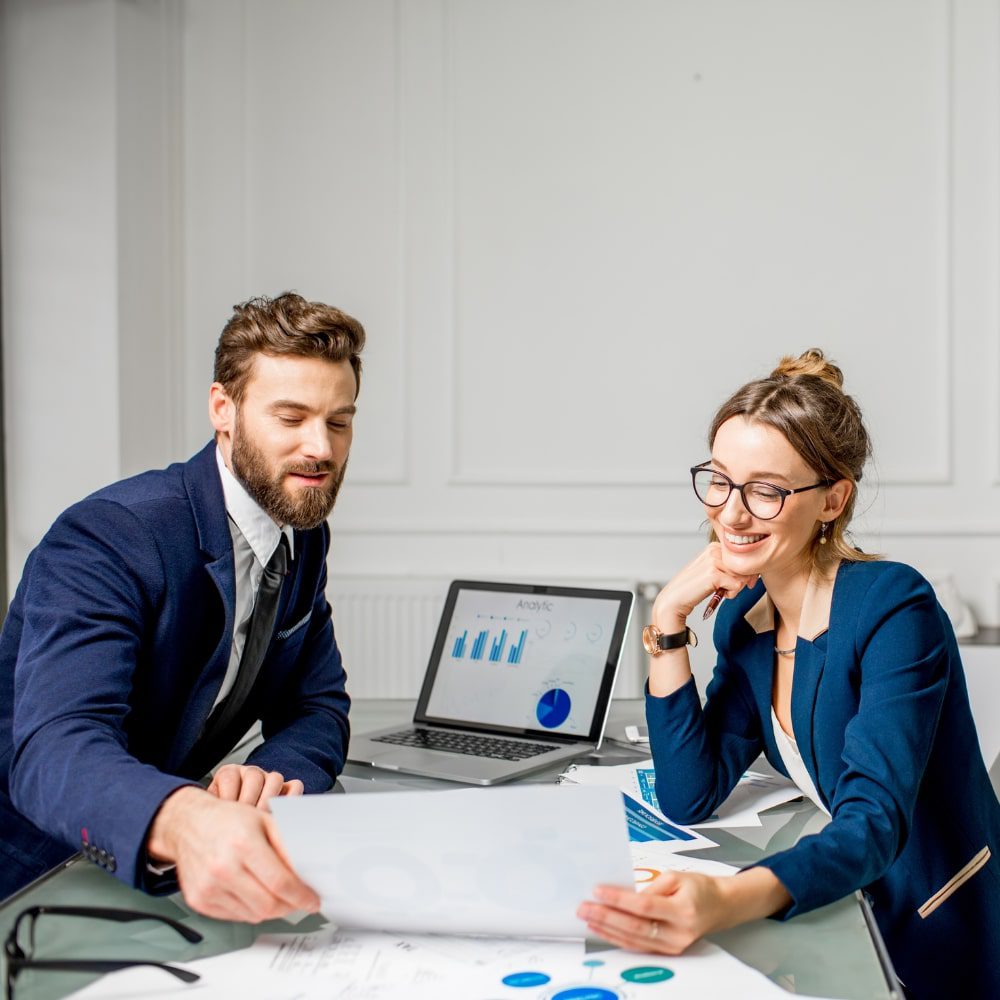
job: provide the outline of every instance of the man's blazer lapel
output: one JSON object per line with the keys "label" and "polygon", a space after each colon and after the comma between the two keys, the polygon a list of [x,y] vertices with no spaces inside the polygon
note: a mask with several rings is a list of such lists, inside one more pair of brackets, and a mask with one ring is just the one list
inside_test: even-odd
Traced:
{"label": "man's blazer lapel", "polygon": [[196,740],[211,710],[225,674],[231,652],[235,613],[235,574],[232,541],[229,529],[224,496],[215,457],[216,444],[212,442],[190,460],[184,468],[183,477],[198,533],[199,543],[205,562],[205,570],[217,589],[224,609],[224,622],[215,646],[190,696],[190,711],[184,713],[185,729],[180,733],[175,753],[177,760],[183,759]]}

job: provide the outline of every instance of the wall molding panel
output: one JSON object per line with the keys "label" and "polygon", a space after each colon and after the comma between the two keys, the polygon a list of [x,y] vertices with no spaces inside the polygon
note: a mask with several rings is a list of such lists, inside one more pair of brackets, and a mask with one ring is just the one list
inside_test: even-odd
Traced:
{"label": "wall molding panel", "polygon": [[[494,208],[486,197],[469,206],[467,152],[471,142],[482,141],[480,133],[467,134],[469,125],[484,132],[490,127],[461,109],[471,90],[487,102],[484,121],[493,124],[490,112],[501,114],[496,144],[501,150],[512,145],[503,141],[504,136],[521,134],[502,117],[502,103],[489,103],[494,90],[503,90],[504,97],[516,101],[520,95],[513,86],[499,75],[490,75],[496,68],[483,57],[486,46],[477,33],[497,44],[533,36],[529,30],[516,31],[509,25],[517,20],[523,30],[528,22],[542,35],[552,25],[544,10],[556,9],[559,5],[534,5],[531,11],[522,5],[505,5],[500,13],[491,10],[491,18],[482,17],[483,24],[468,24],[477,20],[461,4],[444,4],[448,76],[446,100],[448,128],[447,168],[453,179],[450,212],[453,245],[451,287],[451,375],[449,390],[452,398],[451,447],[452,463],[448,479],[449,485],[482,487],[613,486],[617,487],[676,486],[686,484],[686,476],[667,471],[685,466],[688,461],[662,461],[658,465],[645,461],[644,435],[654,439],[648,421],[636,425],[636,432],[620,440],[619,454],[608,454],[607,441],[597,440],[595,450],[598,460],[587,462],[585,468],[566,458],[558,447],[549,454],[534,452],[535,466],[518,462],[519,448],[504,449],[509,414],[502,405],[464,388],[473,379],[489,382],[489,358],[499,337],[480,345],[478,325],[463,318],[464,314],[479,309],[480,319],[484,314],[481,307],[486,301],[491,289],[483,287],[482,274],[469,262],[491,251],[484,235],[480,245],[470,246],[466,237],[478,224],[480,234],[491,234],[512,200],[515,204],[519,195],[494,200],[499,207]],[[931,196],[922,188],[911,188],[907,211],[921,212],[924,205],[930,205],[926,247],[920,251],[920,260],[926,259],[927,281],[909,288],[927,299],[927,308],[917,311],[924,341],[923,348],[910,354],[923,358],[918,381],[910,391],[925,402],[917,416],[926,437],[916,465],[910,463],[910,454],[899,448],[891,449],[884,485],[927,486],[950,485],[953,481],[954,401],[952,391],[952,369],[950,360],[953,341],[951,300],[953,260],[951,235],[954,224],[952,191],[953,127],[952,123],[953,87],[953,4],[945,0],[929,0],[912,8],[916,30],[907,34],[911,49],[905,54],[907,78],[920,84],[923,90],[906,96],[912,102],[906,108],[908,117],[920,116],[922,130],[901,138],[924,142],[924,130],[936,137],[936,145],[924,159],[933,165],[926,170]],[[573,338],[562,336],[567,351],[547,357],[550,390],[553,398],[550,410],[560,408],[567,393],[579,383],[573,376],[583,371],[585,391],[600,384],[604,359],[599,356],[589,367],[567,364],[564,382],[561,378],[564,362],[571,361]],[[787,333],[780,331],[764,336],[753,367],[741,367],[734,380],[706,378],[706,386],[717,385],[709,394],[721,400],[725,393],[759,366],[761,357],[769,360],[777,356],[788,344]],[[510,265],[509,258],[498,252],[490,259],[502,276],[506,267],[511,267],[511,289],[527,289],[526,295],[515,296],[517,303],[524,302],[524,322],[538,342],[540,330],[531,330],[532,301],[543,303],[543,292],[521,273],[519,265]],[[884,335],[883,328],[860,328],[851,336],[842,335],[849,389],[855,386],[860,366],[850,365],[850,356],[863,357],[874,336]],[[522,75],[535,80],[541,88],[541,105],[545,105],[549,88],[563,94],[558,83],[542,77],[530,59],[518,59],[525,54],[519,50],[511,54]],[[873,23],[885,33],[887,43],[898,29],[899,5],[880,5],[880,17]],[[642,88],[627,91],[628,103],[655,107],[662,94],[648,90],[649,79],[642,77]],[[605,38],[598,26],[613,32],[613,21],[601,22],[603,7],[593,4],[581,18],[605,44]],[[534,168],[548,178],[552,166],[531,144],[525,143],[525,170]],[[625,393],[614,413],[620,425],[631,426],[636,411]],[[685,399],[697,383],[691,377],[668,382],[669,390]],[[644,12],[652,32],[663,31],[667,15],[648,6]],[[568,74],[574,80],[578,64],[572,62],[573,47],[586,51],[587,39],[581,44],[574,34],[566,47],[571,51]],[[510,407],[523,411],[527,401],[510,379]],[[639,356],[655,357],[656,340],[650,338],[651,331],[636,331],[640,344],[645,336],[650,349]],[[852,93],[842,106],[832,106],[839,112],[862,112]],[[535,138],[545,133],[543,127],[530,128],[518,117],[516,128]],[[881,395],[885,380],[868,374],[869,391]],[[542,428],[550,430],[560,426],[542,407]],[[622,66],[614,65],[626,76],[633,54],[623,48]],[[884,185],[887,193],[898,184],[895,176],[872,182]],[[552,284],[562,289],[565,277],[555,267]],[[575,246],[568,242],[565,255],[572,271]],[[535,113],[531,101],[515,107],[530,116]],[[855,234],[848,230],[844,251],[856,244]],[[685,24],[679,29],[696,35],[700,25]],[[538,193],[527,183],[522,193],[527,200]],[[883,81],[877,83],[887,92],[875,96],[887,104],[890,98]],[[483,408],[498,415],[492,424],[481,414]],[[583,328],[581,336],[595,340],[596,330]],[[519,351],[527,352],[527,342],[513,338]],[[519,425],[520,441],[531,436],[525,427]],[[629,454],[642,455],[642,462],[629,462]],[[914,329],[906,326],[906,337],[913,343]],[[883,188],[872,186],[868,195],[882,194]],[[686,423],[691,424],[691,408],[685,406]],[[465,55],[462,46],[472,46],[474,55]],[[538,54],[528,45],[524,45],[529,57]],[[607,51],[618,52],[618,47],[609,41]],[[567,435],[572,435],[572,426],[559,428]],[[690,427],[680,427],[682,435],[690,435]],[[629,338],[612,338],[616,346]],[[881,119],[872,111],[872,126]],[[536,205],[544,215],[545,205],[539,200]],[[544,119],[545,110],[536,113],[540,122]],[[832,225],[832,220],[820,218],[821,224]],[[604,283],[614,288],[614,276]],[[656,150],[657,139],[653,136],[651,149]],[[897,219],[904,206],[896,205]],[[883,304],[891,308],[892,302],[887,297]],[[496,278],[497,284],[504,286],[503,277]],[[479,167],[483,155],[473,161]],[[912,41],[920,30],[919,43]],[[900,95],[894,92],[891,99],[898,100]],[[537,400],[532,411],[539,411]],[[649,201],[654,200],[651,186]],[[466,216],[476,221],[467,223]],[[676,83],[671,77],[665,82]],[[910,156],[911,161],[922,157]]]}
{"label": "wall molding panel", "polygon": [[[360,318],[368,331],[362,414],[357,424],[351,479],[357,486],[406,487],[411,475],[406,287],[404,277],[408,207],[403,196],[406,167],[402,79],[402,14],[399,0],[375,0],[367,4],[307,2],[294,7],[230,0],[208,6],[187,0],[187,99],[184,127],[188,213],[186,256],[190,281],[188,327],[197,329],[197,364],[190,364],[189,449],[204,437],[205,366],[231,304],[254,294],[274,294],[287,288],[334,303]],[[330,59],[332,38],[338,58]]]}
{"label": "wall molding panel", "polygon": [[[1000,0],[869,0],[865,3],[714,0],[684,4],[631,0],[627,18],[614,0],[510,0],[494,4],[447,0],[212,0],[10,1],[0,6],[3,218],[10,579],[59,509],[118,475],[188,456],[209,438],[205,401],[217,336],[234,302],[290,288],[337,304],[362,320],[369,335],[350,472],[332,520],[331,593],[350,584],[359,622],[367,615],[364,579],[403,595],[407,581],[458,577],[664,580],[693,556],[704,537],[686,469],[708,456],[704,436],[715,406],[744,381],[767,374],[781,355],[820,345],[839,364],[875,439],[854,529],[863,546],[955,580],[984,624],[1000,623]],[[51,467],[51,440],[67,453],[58,475]],[[37,405],[55,397],[66,412]]]}

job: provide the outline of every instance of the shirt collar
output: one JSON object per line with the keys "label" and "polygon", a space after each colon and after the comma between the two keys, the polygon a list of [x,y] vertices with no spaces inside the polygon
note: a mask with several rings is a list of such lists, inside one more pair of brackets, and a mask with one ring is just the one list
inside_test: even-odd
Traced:
{"label": "shirt collar", "polygon": [[[814,566],[810,574],[803,601],[799,622],[798,635],[811,642],[828,630],[829,626],[834,586],[840,564],[840,560],[824,570]],[[757,634],[775,629],[775,609],[770,597],[766,592],[761,597],[745,614],[744,618]]]}
{"label": "shirt collar", "polygon": [[278,545],[282,534],[288,539],[289,558],[294,558],[294,533],[289,525],[279,526],[256,502],[226,465],[220,449],[216,446],[216,457],[228,514],[250,546],[256,558],[262,566],[266,566]]}

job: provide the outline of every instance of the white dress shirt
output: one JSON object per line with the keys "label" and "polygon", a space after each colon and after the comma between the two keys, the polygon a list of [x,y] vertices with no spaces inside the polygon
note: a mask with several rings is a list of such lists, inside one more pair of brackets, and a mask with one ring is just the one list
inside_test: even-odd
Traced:
{"label": "white dress shirt", "polygon": [[773,730],[779,753],[793,783],[824,813],[829,817],[830,813],[820,797],[803,761],[795,739],[787,734],[782,727],[772,706],[771,715]]}
{"label": "white dress shirt", "polygon": [[290,526],[280,527],[253,499],[225,464],[221,451],[217,446],[216,457],[223,489],[230,533],[233,544],[235,579],[235,617],[231,652],[225,675],[215,702],[217,706],[229,692],[235,683],[255,601],[264,569],[277,547],[282,533],[288,539],[289,559],[294,558],[294,536]]}

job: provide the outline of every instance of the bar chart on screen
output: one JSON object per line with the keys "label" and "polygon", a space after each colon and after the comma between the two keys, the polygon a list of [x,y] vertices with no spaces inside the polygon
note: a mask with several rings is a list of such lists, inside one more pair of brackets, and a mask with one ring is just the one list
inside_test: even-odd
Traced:
{"label": "bar chart on screen", "polygon": [[476,615],[477,621],[468,627],[463,625],[453,631],[450,640],[450,655],[453,660],[465,660],[469,662],[503,664],[516,667],[522,662],[529,635],[526,621],[512,616],[488,615]]}

